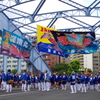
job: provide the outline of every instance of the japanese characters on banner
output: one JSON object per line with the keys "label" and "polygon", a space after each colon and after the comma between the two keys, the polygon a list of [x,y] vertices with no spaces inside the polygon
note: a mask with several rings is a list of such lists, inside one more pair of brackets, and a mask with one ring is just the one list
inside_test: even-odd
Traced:
{"label": "japanese characters on banner", "polygon": [[4,29],[3,32],[2,36],[1,49],[1,53],[5,55],[12,56],[17,58],[26,59],[24,60],[29,60],[31,48],[32,48],[32,44],[26,39],[19,36]]}
{"label": "japanese characters on banner", "polygon": [[61,50],[63,50],[64,54],[76,54],[74,53],[86,54],[95,53],[98,49],[98,45],[95,41],[95,33],[93,32],[65,32],[51,31],[52,34],[56,42]]}
{"label": "japanese characters on banner", "polygon": [[64,54],[63,52],[64,51],[60,49],[57,43],[54,39],[51,33],[51,30],[57,31],[56,30],[49,28],[38,25],[37,28],[37,37],[38,41],[37,39],[38,45],[37,43],[38,49],[38,51],[41,52],[45,52],[51,54],[58,55],[64,57],[68,57],[68,54]]}

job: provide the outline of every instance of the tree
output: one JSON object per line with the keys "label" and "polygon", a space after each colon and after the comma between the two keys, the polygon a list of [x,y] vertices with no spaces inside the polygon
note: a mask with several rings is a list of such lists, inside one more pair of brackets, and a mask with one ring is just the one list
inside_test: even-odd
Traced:
{"label": "tree", "polygon": [[77,73],[79,73],[79,69],[81,68],[80,65],[80,61],[77,59],[74,60],[70,62],[70,66],[72,69],[73,70]]}
{"label": "tree", "polygon": [[62,63],[56,64],[53,68],[53,72],[56,72],[61,73],[66,72],[68,76],[69,75],[70,75],[73,70],[77,73],[79,73],[79,69],[81,68],[80,65],[80,61],[77,59],[72,61],[68,64],[64,63]]}
{"label": "tree", "polygon": [[16,71],[18,70],[14,69],[10,72],[16,74],[18,72]]}
{"label": "tree", "polygon": [[68,64],[64,63],[58,63],[60,64],[56,64],[53,68],[53,72],[64,73],[62,72],[67,72],[68,68]]}
{"label": "tree", "polygon": [[89,68],[86,68],[85,71],[88,70],[86,71],[91,72],[93,71]]}

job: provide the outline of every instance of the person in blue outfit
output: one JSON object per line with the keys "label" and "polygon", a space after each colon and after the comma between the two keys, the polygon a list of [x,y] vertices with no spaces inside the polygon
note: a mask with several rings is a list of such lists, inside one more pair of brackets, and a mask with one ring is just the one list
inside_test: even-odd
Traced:
{"label": "person in blue outfit", "polygon": [[24,91],[26,91],[26,87],[27,81],[26,83],[27,77],[26,78],[27,74],[26,71],[25,69],[21,76],[22,86],[22,91],[26,92]]}
{"label": "person in blue outfit", "polygon": [[99,91],[98,90],[98,78],[96,73],[94,77],[95,77],[95,90]]}
{"label": "person in blue outfit", "polygon": [[32,76],[32,82],[31,87],[34,88],[35,88],[35,75],[34,74],[30,75]]}
{"label": "person in blue outfit", "polygon": [[53,75],[52,73],[50,77],[52,78],[50,78],[51,84],[51,88],[55,88],[55,85],[54,78],[56,74],[54,72]]}
{"label": "person in blue outfit", "polygon": [[14,82],[13,85],[13,87],[16,87],[17,83],[16,76],[14,73],[12,73]]}
{"label": "person in blue outfit", "polygon": [[81,86],[82,90],[81,92],[86,92],[86,88],[85,81],[85,77],[84,72],[81,72],[81,80],[82,88]]}
{"label": "person in blue outfit", "polygon": [[98,90],[100,93],[100,72],[99,70],[98,77]]}
{"label": "person in blue outfit", "polygon": [[18,73],[16,73],[16,78],[15,83],[16,81],[16,87],[19,87],[19,79],[20,81]]}
{"label": "person in blue outfit", "polygon": [[22,74],[21,72],[18,76],[19,78],[18,83],[18,87],[22,87],[22,83],[21,76],[22,78]]}
{"label": "person in blue outfit", "polygon": [[38,70],[39,83],[38,85],[39,87],[39,92],[40,90],[44,91],[44,73],[42,71]]}
{"label": "person in blue outfit", "polygon": [[56,73],[56,75],[54,77],[54,90],[55,88],[58,89],[59,87],[60,77],[58,73]]}
{"label": "person in blue outfit", "polygon": [[61,82],[62,90],[66,90],[68,78],[65,71],[64,73],[63,71],[63,75],[61,77]]}
{"label": "person in blue outfit", "polygon": [[76,86],[78,91],[80,91],[82,86],[81,85],[81,74],[77,74],[76,77],[77,81],[76,79]]}
{"label": "person in blue outfit", "polygon": [[12,89],[13,77],[11,73],[11,70],[9,69],[6,75],[7,88],[7,91],[5,92],[10,92],[8,91],[12,92]]}
{"label": "person in blue outfit", "polygon": [[48,91],[49,87],[49,81],[48,83],[49,79],[49,75],[47,70],[45,70],[44,73],[44,91]]}
{"label": "person in blue outfit", "polygon": [[4,71],[2,69],[2,74],[1,75],[2,81],[1,86],[2,90],[6,90],[6,75]]}
{"label": "person in blue outfit", "polygon": [[30,91],[32,80],[31,72],[28,72],[27,77],[27,91]]}
{"label": "person in blue outfit", "polygon": [[50,91],[51,83],[50,82],[51,78],[49,74],[47,75],[46,84],[46,91]]}
{"label": "person in blue outfit", "polygon": [[77,92],[76,89],[76,75],[74,71],[72,71],[72,75],[70,75],[70,83],[71,93],[76,93]]}
{"label": "person in blue outfit", "polygon": [[85,74],[85,84],[87,91],[89,87],[89,79],[90,79],[88,74]]}
{"label": "person in blue outfit", "polygon": [[0,90],[1,88],[2,77],[1,72],[0,73]]}
{"label": "person in blue outfit", "polygon": [[40,81],[39,83],[39,79],[38,75],[35,75],[34,79],[35,87],[36,88],[38,88]]}
{"label": "person in blue outfit", "polygon": [[90,90],[94,90],[94,87],[95,83],[94,85],[95,81],[95,78],[93,74],[91,74],[89,82],[90,82]]}

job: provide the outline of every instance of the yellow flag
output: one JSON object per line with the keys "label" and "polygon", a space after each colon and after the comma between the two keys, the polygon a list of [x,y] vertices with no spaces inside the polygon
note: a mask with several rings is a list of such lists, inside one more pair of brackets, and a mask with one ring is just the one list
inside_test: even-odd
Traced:
{"label": "yellow flag", "polygon": [[54,31],[58,31],[57,30],[50,28],[38,25],[37,26],[37,42],[40,43],[38,42],[48,43],[52,43],[47,39],[50,37],[54,39],[50,31],[50,30]]}

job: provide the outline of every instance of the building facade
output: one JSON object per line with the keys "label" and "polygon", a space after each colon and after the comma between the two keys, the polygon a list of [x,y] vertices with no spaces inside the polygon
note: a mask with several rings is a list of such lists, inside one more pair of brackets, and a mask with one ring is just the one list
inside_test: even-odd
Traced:
{"label": "building facade", "polygon": [[42,56],[49,68],[52,69],[52,67],[56,64],[60,62],[60,57],[56,55],[48,54],[46,54]]}
{"label": "building facade", "polygon": [[79,59],[80,63],[80,66],[84,68],[84,55],[82,54],[73,54],[73,59]]}
{"label": "building facade", "polygon": [[70,63],[70,60],[71,62],[74,58],[73,59],[73,54],[70,54],[67,58],[63,57],[60,57],[60,61],[62,64],[62,62],[66,63]]}
{"label": "building facade", "polygon": [[83,67],[84,67],[84,58],[83,54],[71,54],[66,58],[62,57],[60,58],[60,62],[70,63],[71,61],[75,59],[79,59],[80,61],[80,66]]}
{"label": "building facade", "polygon": [[[8,56],[7,59],[7,69],[11,69],[12,70],[17,69],[18,61],[18,59]],[[21,61],[21,67],[20,65],[21,69],[22,70],[28,69],[27,68],[27,64],[22,58]],[[0,55],[0,65],[2,69],[3,66],[3,55]]]}
{"label": "building facade", "polygon": [[96,72],[100,71],[100,51],[99,49],[96,53],[84,55],[84,68],[89,68],[94,72]]}

